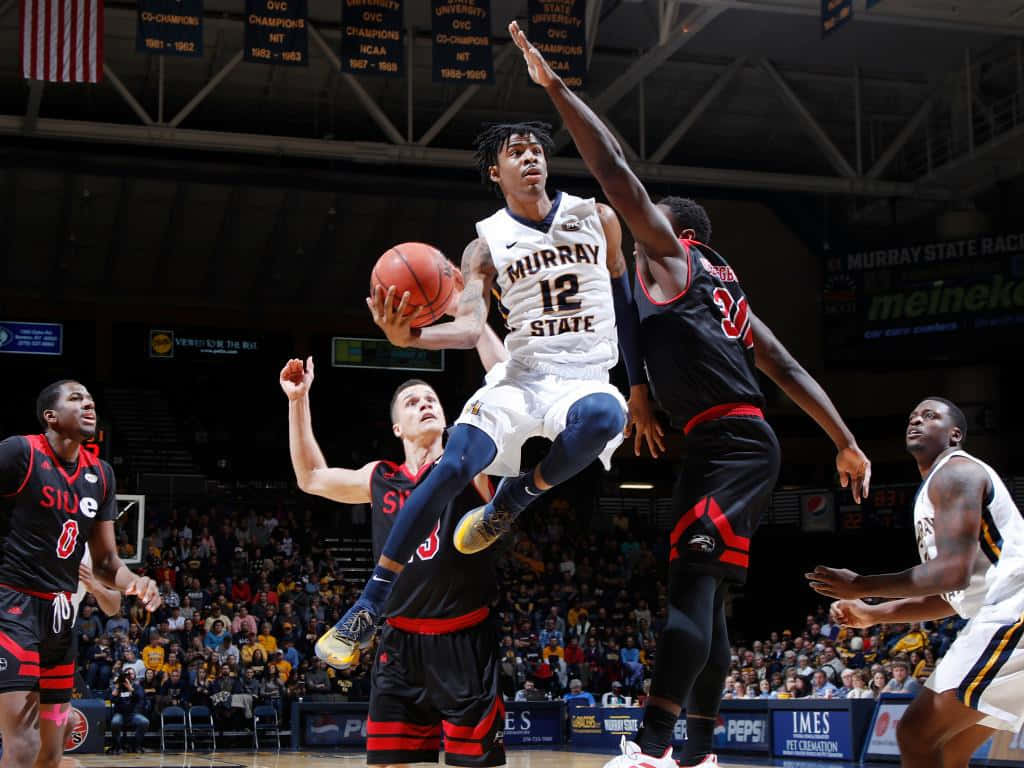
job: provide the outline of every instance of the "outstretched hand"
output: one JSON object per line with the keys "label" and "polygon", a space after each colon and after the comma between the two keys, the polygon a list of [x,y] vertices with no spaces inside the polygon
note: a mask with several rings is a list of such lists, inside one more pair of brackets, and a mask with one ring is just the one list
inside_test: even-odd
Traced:
{"label": "outstretched hand", "polygon": [[664,431],[656,417],[648,396],[648,388],[644,386],[631,388],[631,394],[628,404],[627,422],[624,431],[624,436],[628,438],[635,432],[634,445],[635,455],[639,457],[645,441],[652,458],[657,458],[665,451],[664,440]]}
{"label": "outstretched hand", "polygon": [[398,347],[411,347],[416,336],[410,323],[425,309],[421,306],[416,311],[405,315],[411,294],[405,290],[396,306],[396,287],[392,285],[386,290],[378,284],[371,297],[367,297],[366,302],[374,321],[384,332],[391,344]]}
{"label": "outstretched hand", "polygon": [[280,385],[289,400],[298,400],[307,395],[314,379],[314,368],[313,357],[309,356],[304,367],[301,359],[292,359],[287,362],[281,372],[279,380]]}
{"label": "outstretched hand", "polygon": [[811,572],[805,573],[805,577],[814,591],[827,597],[843,600],[851,600],[867,596],[862,590],[860,584],[860,575],[850,570],[844,569],[835,569],[819,565]]}
{"label": "outstretched hand", "polygon": [[858,504],[870,494],[871,462],[859,447],[854,444],[839,451],[836,458],[836,467],[839,473],[840,482],[843,488],[850,488],[854,501]]}
{"label": "outstretched hand", "polygon": [[558,75],[553,71],[537,48],[532,45],[516,21],[512,21],[508,28],[512,41],[523,53],[530,78],[541,87],[546,87],[558,81]]}

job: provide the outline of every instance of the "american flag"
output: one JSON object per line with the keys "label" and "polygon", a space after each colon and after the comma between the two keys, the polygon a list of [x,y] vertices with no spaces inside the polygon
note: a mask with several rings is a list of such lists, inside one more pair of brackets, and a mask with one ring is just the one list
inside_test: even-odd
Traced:
{"label": "american flag", "polygon": [[101,79],[103,66],[103,0],[21,0],[21,15],[20,44],[24,78],[57,82],[96,82]]}

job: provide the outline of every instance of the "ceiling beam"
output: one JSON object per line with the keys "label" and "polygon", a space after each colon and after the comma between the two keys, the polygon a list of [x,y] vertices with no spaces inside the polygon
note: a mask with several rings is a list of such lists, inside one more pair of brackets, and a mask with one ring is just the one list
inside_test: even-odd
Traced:
{"label": "ceiling beam", "polygon": [[[882,8],[856,14],[854,23],[895,25],[964,33],[966,32],[991,35],[1024,37],[1024,27],[1019,18],[1000,21],[965,20],[956,18],[957,9],[970,8],[970,4],[958,6],[952,3],[945,6],[953,9],[947,14],[931,14],[919,8],[910,13],[902,13]],[[812,16],[820,19],[821,9],[820,0],[690,0],[682,0],[685,4],[725,10],[730,9],[799,16]]]}
{"label": "ceiling beam", "polygon": [[802,122],[807,132],[819,147],[835,170],[842,176],[848,178],[856,178],[856,172],[839,149],[835,145],[821,126],[771,62],[766,59],[761,59],[761,67],[769,76],[787,105],[791,110]]}
{"label": "ceiling beam", "polygon": [[910,118],[868,172],[868,178],[875,179],[880,178],[902,149],[929,116],[935,102],[935,97],[931,96],[925,100]]}
{"label": "ceiling beam", "polygon": [[[355,142],[188,129],[148,128],[143,126],[40,118],[36,136],[45,139],[84,141],[137,146],[155,146],[216,152],[234,152],[263,155],[314,158],[365,164],[378,168],[382,166],[410,166],[473,170],[476,166],[472,151],[371,142]],[[910,184],[876,180],[764,172],[759,171],[663,165],[645,162],[633,166],[635,173],[645,182],[742,189],[760,189],[860,196],[903,197],[943,200],[954,199],[950,190],[938,185]],[[550,167],[553,174],[574,177],[592,178],[590,172],[581,160],[569,158],[553,158]],[[0,115],[0,135],[20,135],[22,116]]]}
{"label": "ceiling beam", "polygon": [[191,112],[200,105],[203,100],[216,89],[219,85],[235,68],[243,60],[244,51],[238,51],[196,94],[171,120],[168,124],[171,128],[177,128]]}
{"label": "ceiling beam", "polygon": [[139,118],[145,126],[149,126],[153,125],[153,121],[147,112],[135,98],[104,60],[103,65],[104,77],[114,88],[117,92]]}
{"label": "ceiling beam", "polygon": [[668,154],[678,143],[743,69],[747,60],[745,56],[735,60],[717,79],[693,107],[687,109],[685,115],[681,121],[670,133],[650,158],[651,163],[661,163]]}
{"label": "ceiling beam", "polygon": [[[636,59],[626,70],[591,101],[591,106],[599,115],[609,110],[636,86],[641,81],[657,69],[675,53],[687,44],[725,9],[697,8],[675,26],[675,34],[670,36],[665,42],[652,48]],[[555,134],[555,152],[561,151],[572,140],[564,126]]]}
{"label": "ceiling beam", "polygon": [[342,73],[342,77],[353,91],[359,101],[370,116],[391,142],[395,144],[406,144],[406,140],[373,98],[351,74],[343,72],[339,56],[325,40],[313,24],[309,22],[307,26],[311,39],[321,50],[330,63],[337,71]]}

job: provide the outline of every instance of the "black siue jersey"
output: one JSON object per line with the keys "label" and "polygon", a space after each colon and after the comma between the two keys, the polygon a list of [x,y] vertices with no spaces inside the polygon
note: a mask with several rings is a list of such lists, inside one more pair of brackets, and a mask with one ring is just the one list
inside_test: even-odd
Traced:
{"label": "black siue jersey", "polygon": [[734,271],[720,255],[708,246],[692,241],[681,241],[689,263],[687,286],[680,294],[662,303],[652,299],[638,270],[634,292],[640,317],[643,354],[652,391],[659,404],[670,416],[674,426],[686,428],[698,416],[718,407],[745,403],[761,409],[765,403],[757,380],[749,305]]}
{"label": "black siue jersey", "polygon": [[[481,479],[477,478],[448,504],[431,534],[418,548],[395,585],[386,606],[385,614],[390,619],[400,618],[440,623],[479,612],[484,615],[497,594],[496,546],[473,555],[464,555],[454,547],[453,538],[456,525],[465,513],[489,500],[491,493],[489,481],[486,488],[478,488]],[[373,538],[374,556],[376,560],[405,501],[436,464],[427,464],[415,476],[403,465],[381,460],[373,469],[371,480]],[[402,623],[392,622],[400,628],[406,628]],[[420,627],[410,627],[411,631],[421,631]]]}
{"label": "black siue jersey", "polygon": [[40,593],[75,592],[78,584],[78,568],[96,521],[116,519],[115,478],[110,466],[81,447],[77,462],[69,465],[56,456],[44,435],[10,437],[0,442],[0,494],[7,503],[8,523],[0,568],[0,584]]}

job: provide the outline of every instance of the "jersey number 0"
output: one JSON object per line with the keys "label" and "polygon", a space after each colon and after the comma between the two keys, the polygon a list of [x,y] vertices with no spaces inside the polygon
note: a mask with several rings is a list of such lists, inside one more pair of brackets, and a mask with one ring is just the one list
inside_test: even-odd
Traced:
{"label": "jersey number 0", "polygon": [[56,550],[57,554],[60,559],[68,559],[75,551],[79,534],[78,522],[74,520],[67,520],[63,525],[61,533],[58,540]]}

